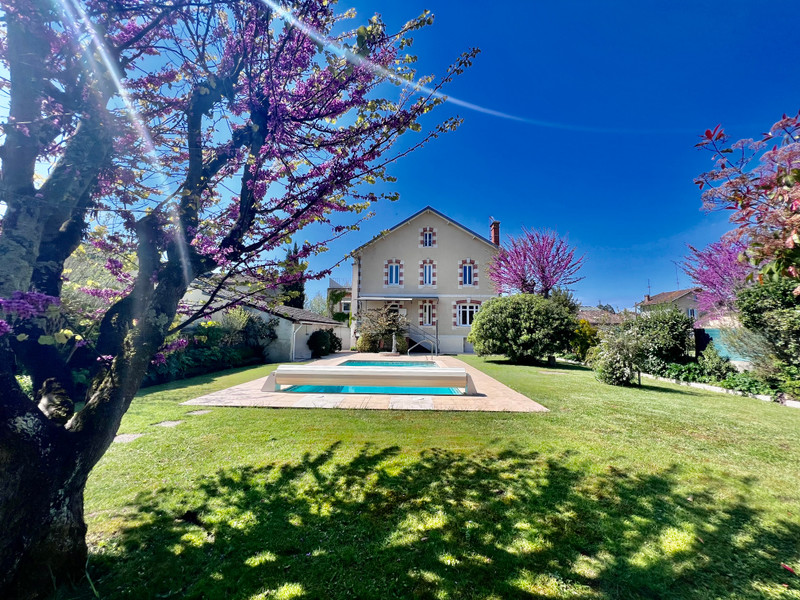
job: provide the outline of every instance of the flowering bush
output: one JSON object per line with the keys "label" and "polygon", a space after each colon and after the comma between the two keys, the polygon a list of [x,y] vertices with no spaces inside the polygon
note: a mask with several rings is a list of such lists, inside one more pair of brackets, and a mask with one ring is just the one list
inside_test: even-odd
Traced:
{"label": "flowering bush", "polygon": [[626,329],[615,329],[604,332],[601,343],[593,359],[593,366],[598,380],[607,384],[620,386],[633,384],[640,369],[643,351],[642,341],[637,330],[630,328]]}

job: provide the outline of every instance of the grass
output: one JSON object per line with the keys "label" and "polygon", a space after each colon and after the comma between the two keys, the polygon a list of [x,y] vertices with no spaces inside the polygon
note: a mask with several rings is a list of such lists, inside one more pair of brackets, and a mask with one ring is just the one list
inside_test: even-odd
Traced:
{"label": "grass", "polygon": [[[588,599],[635,598],[711,599],[800,598],[800,579],[780,564],[800,570],[800,488],[796,457],[800,442],[800,411],[758,401],[654,382],[637,389],[611,388],[595,381],[591,372],[579,367],[538,368],[467,356],[462,359],[551,409],[547,414],[462,413],[214,408],[210,414],[188,417],[181,401],[267,374],[269,367],[252,368],[144,390],[135,400],[119,431],[147,434],[129,444],[114,444],[92,475],[85,495],[91,554],[88,570],[101,598],[471,598]],[[93,598],[87,583],[64,597]],[[164,419],[185,421],[173,429],[153,426]]]}

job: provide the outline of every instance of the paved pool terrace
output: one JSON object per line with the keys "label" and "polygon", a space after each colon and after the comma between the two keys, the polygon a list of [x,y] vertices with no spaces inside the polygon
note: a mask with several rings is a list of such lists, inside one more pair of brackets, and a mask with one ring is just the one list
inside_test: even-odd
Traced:
{"label": "paved pool terrace", "polygon": [[396,410],[475,411],[484,412],[548,412],[547,408],[508,387],[482,372],[452,356],[411,356],[390,357],[367,353],[341,352],[306,364],[322,366],[335,366],[349,360],[395,360],[427,362],[433,360],[439,367],[464,368],[474,381],[478,394],[473,396],[404,395],[374,394],[357,394],[262,392],[266,377],[192,399],[182,404],[197,406],[289,408]]}

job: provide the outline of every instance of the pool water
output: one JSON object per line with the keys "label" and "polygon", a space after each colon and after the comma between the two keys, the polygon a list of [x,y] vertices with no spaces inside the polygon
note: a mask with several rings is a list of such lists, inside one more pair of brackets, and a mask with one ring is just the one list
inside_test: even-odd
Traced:
{"label": "pool water", "polygon": [[337,366],[368,367],[406,367],[437,368],[438,365],[429,361],[398,361],[394,360],[380,361],[354,360],[348,360]]}
{"label": "pool water", "polygon": [[458,388],[428,387],[349,386],[328,386],[306,385],[295,385],[279,390],[283,392],[325,394],[375,394],[398,395],[436,395],[459,396],[463,395],[463,391]]}
{"label": "pool water", "polygon": [[[371,386],[351,385],[340,386],[334,385],[294,385],[281,390],[285,392],[300,393],[329,394],[374,394],[397,395],[444,395],[448,396],[463,395],[463,391],[458,388],[434,387]],[[348,360],[336,366],[361,367],[438,368],[437,364],[431,361],[380,360],[376,361],[362,360]]]}

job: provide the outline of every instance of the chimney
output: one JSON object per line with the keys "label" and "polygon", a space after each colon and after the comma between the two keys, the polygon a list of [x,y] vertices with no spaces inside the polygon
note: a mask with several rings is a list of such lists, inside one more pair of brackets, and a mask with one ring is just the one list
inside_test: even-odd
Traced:
{"label": "chimney", "polygon": [[493,245],[500,246],[500,222],[493,220],[490,226],[490,239]]}
{"label": "chimney", "polygon": [[648,294],[646,294],[645,297],[645,301],[648,302],[651,300],[651,296]]}

